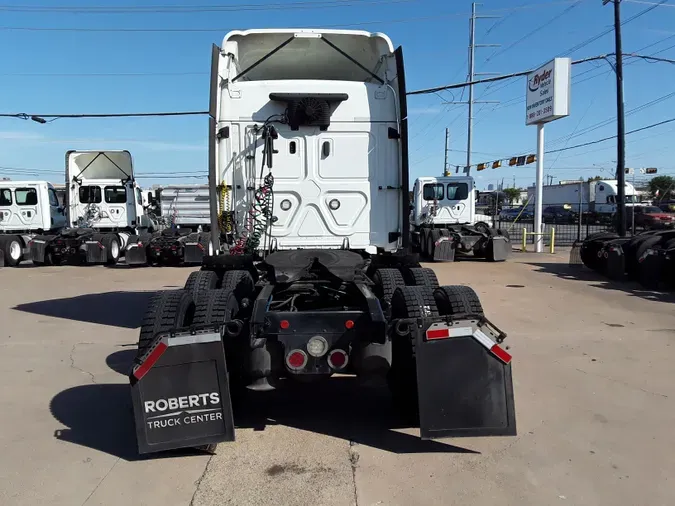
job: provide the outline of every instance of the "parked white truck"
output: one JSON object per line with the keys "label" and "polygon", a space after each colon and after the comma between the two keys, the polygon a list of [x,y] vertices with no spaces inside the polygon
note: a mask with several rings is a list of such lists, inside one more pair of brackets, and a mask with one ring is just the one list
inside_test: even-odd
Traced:
{"label": "parked white truck", "polygon": [[147,193],[147,201],[146,212],[158,222],[158,229],[153,233],[145,232],[131,238],[126,247],[125,252],[126,263],[131,266],[148,265],[180,265],[201,264],[204,255],[213,254],[213,248],[210,231],[210,193],[208,185],[176,185],[158,186],[152,191]]}
{"label": "parked white truck", "polygon": [[[266,399],[265,391],[315,381],[320,385],[333,375],[380,375],[387,380],[395,404],[420,428],[421,438],[516,435],[510,355],[500,344],[506,336],[486,319],[477,294],[467,286],[439,286],[433,270],[419,266],[418,255],[409,252],[408,121],[403,54],[385,34],[362,31],[278,28],[230,32],[212,54],[209,144],[209,172],[212,240],[217,254],[205,256],[201,270],[190,273],[183,289],[159,291],[149,302],[140,332],[138,351],[130,377],[139,452],[144,453],[183,447],[207,447],[235,439],[231,394],[245,387]],[[306,417],[313,417],[311,398],[307,401]],[[340,399],[345,410],[350,410],[349,399]]]}
{"label": "parked white truck", "polygon": [[[572,211],[579,212],[579,208],[594,221],[608,220],[617,211],[618,183],[615,179],[605,179],[593,181],[579,182],[569,181],[554,185],[544,185],[543,190],[543,207],[554,206],[568,206]],[[627,206],[632,206],[638,202],[638,195],[632,184],[627,182],[625,186],[625,201]],[[528,198],[530,206],[534,206],[536,191],[535,187],[528,187]],[[581,188],[581,195],[578,193]]]}
{"label": "parked white truck", "polygon": [[428,176],[416,179],[413,188],[413,198],[410,217],[411,231],[411,244],[425,256],[433,260],[454,261],[456,253],[486,258],[491,261],[501,261],[507,258],[511,250],[508,233],[494,228],[493,219],[489,216],[476,213],[476,196],[474,179],[469,176],[450,176],[438,177]]}
{"label": "parked white truck", "polygon": [[54,186],[46,181],[0,181],[0,265],[15,266],[25,260],[30,260],[29,243],[37,234],[56,233],[66,226],[66,216],[64,208],[57,196]]}
{"label": "parked white truck", "polygon": [[37,235],[30,243],[31,256],[35,264],[57,264],[68,262],[91,264],[116,264],[120,258],[128,241],[144,231],[153,231],[156,225],[144,212],[142,191],[135,180],[131,154],[127,151],[69,151],[66,155],[66,205],[68,220],[67,227],[56,234]]}

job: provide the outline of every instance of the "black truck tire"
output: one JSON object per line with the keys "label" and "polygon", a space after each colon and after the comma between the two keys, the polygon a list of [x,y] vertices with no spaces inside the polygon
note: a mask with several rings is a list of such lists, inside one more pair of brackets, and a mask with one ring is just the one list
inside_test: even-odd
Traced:
{"label": "black truck tire", "polygon": [[10,236],[0,236],[0,249],[2,249],[4,254],[4,261],[6,266],[13,267],[18,266],[21,262],[23,258],[23,244],[21,238],[18,236]]}
{"label": "black truck tire", "polygon": [[190,274],[184,286],[184,290],[190,293],[192,297],[196,300],[200,292],[217,288],[219,280],[217,273],[211,271],[201,270],[199,271],[195,271]]}
{"label": "black truck tire", "polygon": [[[416,422],[419,416],[418,407],[417,384],[414,335],[410,334],[402,336],[395,333],[392,339],[392,365],[387,375],[387,381],[394,404],[404,417],[412,423]],[[437,316],[438,312],[434,298],[434,294],[431,288],[422,286],[403,286],[396,289],[391,300],[392,311],[391,315],[392,319],[405,318],[417,318],[427,316]]]}
{"label": "black truck tire", "polygon": [[440,286],[434,290],[434,298],[440,315],[442,316],[466,313],[473,314],[483,314],[483,309],[479,297],[471,287],[459,285]]}
{"label": "black truck tire", "polygon": [[148,304],[141,326],[138,347],[138,355],[141,355],[145,349],[152,341],[157,333],[169,331],[174,328],[179,328],[189,326],[192,322],[195,309],[195,305],[192,297],[190,293],[184,290],[170,290],[158,292],[152,296]]}
{"label": "black truck tire", "polygon": [[661,240],[660,236],[651,234],[649,235],[641,236],[640,239],[635,242],[631,241],[626,249],[626,272],[630,279],[636,279],[639,273],[639,258],[645,253],[647,249],[657,245]]}
{"label": "black truck tire", "polygon": [[383,268],[375,271],[373,275],[372,279],[375,284],[374,290],[377,297],[381,300],[390,303],[390,302],[395,291],[398,287],[405,286],[405,281],[401,273],[398,269],[390,268]]}
{"label": "black truck tire", "polygon": [[101,244],[105,247],[106,251],[106,265],[113,265],[117,264],[121,255],[121,249],[120,242],[119,238],[115,235],[111,234],[107,234],[102,236],[100,240]]}
{"label": "black truck tire", "polygon": [[228,289],[211,289],[199,293],[195,301],[195,310],[194,317],[192,321],[192,325],[200,325],[221,324],[231,320],[239,313],[239,304],[233,291]]}
{"label": "black truck tire", "polygon": [[224,273],[222,283],[222,288],[233,291],[240,300],[246,297],[250,297],[254,290],[255,285],[251,274],[245,270],[231,270]]}
{"label": "black truck tire", "polygon": [[427,286],[433,288],[438,287],[439,283],[436,274],[431,268],[413,267],[404,270],[406,284],[412,286]]}

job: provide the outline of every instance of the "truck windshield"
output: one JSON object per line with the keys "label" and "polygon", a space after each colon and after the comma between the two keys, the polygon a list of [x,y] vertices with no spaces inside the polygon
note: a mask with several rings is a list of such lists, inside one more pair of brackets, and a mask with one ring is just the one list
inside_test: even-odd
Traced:
{"label": "truck windshield", "polygon": [[0,206],[11,206],[12,204],[12,199],[11,190],[9,189],[4,189],[0,190]]}
{"label": "truck windshield", "polygon": [[448,200],[464,200],[468,198],[468,185],[465,183],[448,183],[447,188],[447,193],[446,195]]}
{"label": "truck windshield", "polygon": [[444,185],[439,183],[431,184],[433,183],[429,183],[423,185],[423,199],[427,201],[439,200],[443,200],[444,196]]}
{"label": "truck windshield", "polygon": [[89,204],[96,203],[101,203],[102,199],[101,194],[101,188],[97,186],[84,186],[79,188],[79,199],[81,203]]}
{"label": "truck windshield", "polygon": [[121,204],[126,203],[126,188],[121,186],[105,186],[105,202],[112,204]]}

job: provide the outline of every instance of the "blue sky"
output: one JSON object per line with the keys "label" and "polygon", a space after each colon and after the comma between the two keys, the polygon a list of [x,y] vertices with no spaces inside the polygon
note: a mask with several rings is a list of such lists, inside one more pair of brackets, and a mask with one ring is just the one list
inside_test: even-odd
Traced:
{"label": "blue sky", "polygon": [[[59,5],[42,0],[6,3],[0,0],[0,44],[4,48],[0,76],[0,112],[45,114],[207,110],[210,43],[219,43],[229,29],[284,27],[341,27],[383,32],[404,48],[409,91],[466,80],[470,1],[429,0],[333,0],[340,7],[309,5],[258,10],[242,10],[242,5],[281,4],[283,0],[235,0],[219,4],[233,7],[229,12],[134,12],[91,14],[71,10],[56,12],[38,7],[114,6],[119,7],[187,6],[187,0],[123,1],[108,4],[71,0]],[[146,175],[141,184],[206,181],[198,178],[166,178],[175,173],[198,176],[206,173],[206,119],[202,117],[61,120],[43,125],[11,118],[0,118],[0,168],[1,176],[63,181],[63,156],[68,149],[129,149],[134,156],[137,172]],[[572,52],[568,51],[608,29],[613,23],[612,6],[597,0],[484,0],[477,12],[499,18],[477,20],[476,43],[502,44],[500,48],[477,48],[476,72],[510,73],[534,68],[557,55],[578,59],[613,51],[613,31]],[[475,98],[501,102],[475,106],[473,164],[535,151],[536,128],[525,126],[525,77],[493,84],[475,86]],[[615,134],[615,81],[610,66],[603,61],[574,65],[570,116],[546,126],[547,149],[568,147]],[[444,100],[466,100],[467,92],[455,91],[409,98],[412,177],[442,173],[445,127],[450,128],[450,165],[464,165],[466,156],[467,106],[442,104]],[[626,130],[630,130],[675,117],[675,65],[626,58],[625,65]],[[671,0],[623,26],[624,51],[675,59],[675,1]],[[545,156],[546,173],[556,180],[613,174],[617,147],[614,140]],[[662,174],[675,173],[672,148],[675,122],[627,136],[627,167],[655,166]],[[534,181],[534,165],[473,172],[480,187],[499,182],[525,187]],[[624,20],[650,7],[650,1],[623,0],[621,13]],[[214,0],[200,0],[196,5],[215,5]],[[40,169],[36,175],[15,168]]]}

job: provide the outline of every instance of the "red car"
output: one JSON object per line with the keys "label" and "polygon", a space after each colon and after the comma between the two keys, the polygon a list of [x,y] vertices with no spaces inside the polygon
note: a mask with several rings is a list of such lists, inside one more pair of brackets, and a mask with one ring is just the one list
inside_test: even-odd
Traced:
{"label": "red car", "polygon": [[654,229],[674,228],[675,224],[675,214],[664,212],[660,207],[653,206],[635,205],[637,206],[626,207],[626,218],[628,227],[632,226],[632,213],[635,212],[635,228]]}

